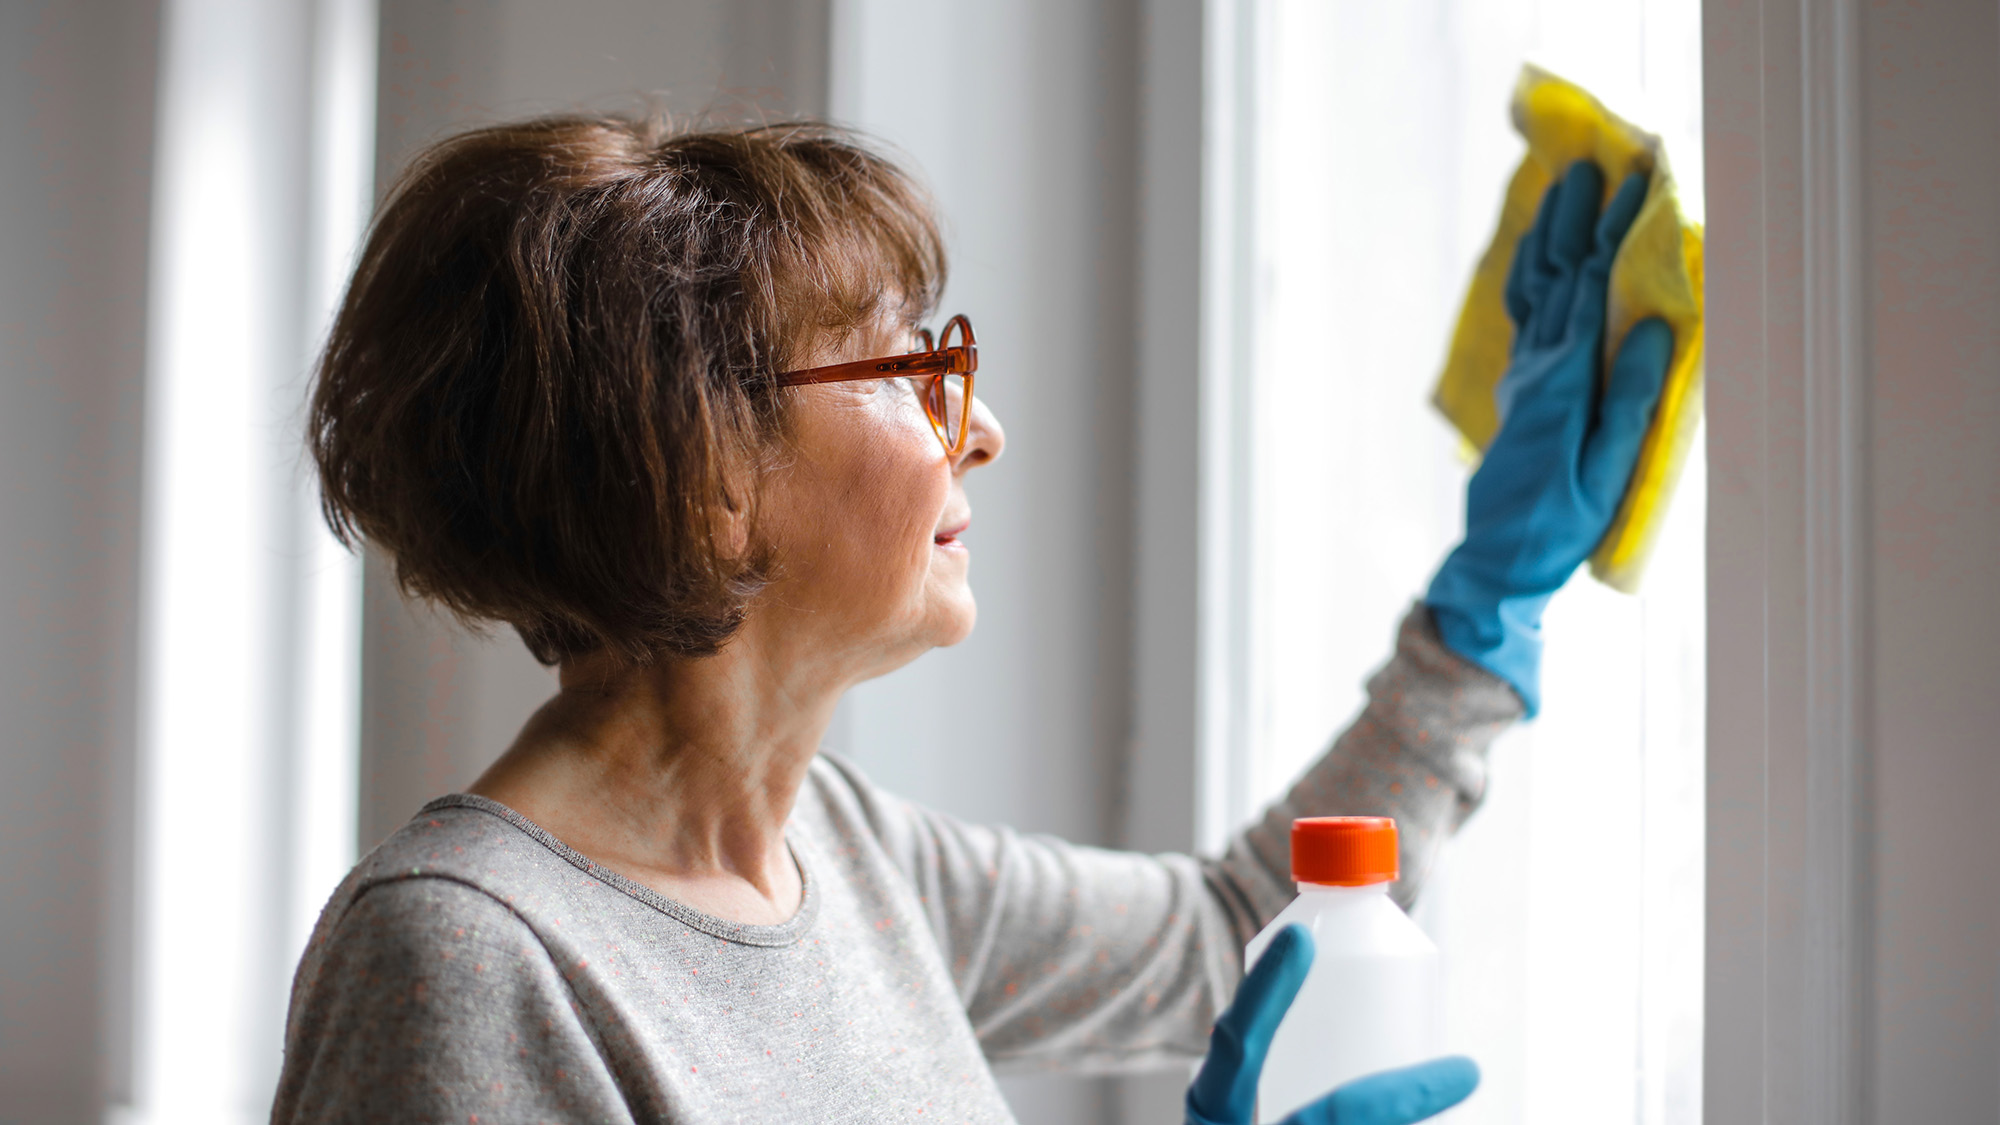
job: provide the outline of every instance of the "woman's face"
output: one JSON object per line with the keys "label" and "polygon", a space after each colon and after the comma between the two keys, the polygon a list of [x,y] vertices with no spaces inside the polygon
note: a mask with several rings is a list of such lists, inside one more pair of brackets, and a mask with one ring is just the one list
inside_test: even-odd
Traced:
{"label": "woman's face", "polygon": [[[966,442],[956,457],[948,456],[932,428],[913,381],[895,378],[798,387],[791,411],[792,455],[764,479],[757,532],[775,553],[772,579],[752,615],[773,615],[796,659],[821,661],[842,678],[866,679],[899,667],[933,647],[955,644],[970,633],[977,613],[968,581],[969,549],[964,538],[973,513],[964,488],[966,473],[1000,456],[1005,434],[992,414],[975,400]],[[809,362],[814,365],[900,354],[914,347],[907,329],[882,323],[821,348]]]}

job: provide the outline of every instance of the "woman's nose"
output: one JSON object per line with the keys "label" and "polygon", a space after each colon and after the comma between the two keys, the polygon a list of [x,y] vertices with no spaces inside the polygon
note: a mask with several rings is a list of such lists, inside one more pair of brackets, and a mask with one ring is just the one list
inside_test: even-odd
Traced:
{"label": "woman's nose", "polygon": [[954,470],[962,472],[972,467],[987,464],[1000,456],[1005,446],[1005,433],[997,418],[976,395],[973,400],[966,441],[960,450],[954,463]]}

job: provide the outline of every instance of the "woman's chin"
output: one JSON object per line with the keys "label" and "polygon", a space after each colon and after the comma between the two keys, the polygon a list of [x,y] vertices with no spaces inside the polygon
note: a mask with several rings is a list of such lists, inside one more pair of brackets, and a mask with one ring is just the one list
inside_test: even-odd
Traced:
{"label": "woman's chin", "polygon": [[963,641],[971,634],[976,624],[977,614],[976,602],[970,590],[961,585],[959,589],[944,595],[935,617],[937,624],[933,634],[933,647],[950,647]]}
{"label": "woman's chin", "polygon": [[971,634],[976,620],[976,608],[968,591],[958,599],[932,598],[915,621],[907,620],[891,637],[882,637],[872,649],[874,656],[873,665],[859,678],[873,679],[902,668],[930,651],[958,644]]}

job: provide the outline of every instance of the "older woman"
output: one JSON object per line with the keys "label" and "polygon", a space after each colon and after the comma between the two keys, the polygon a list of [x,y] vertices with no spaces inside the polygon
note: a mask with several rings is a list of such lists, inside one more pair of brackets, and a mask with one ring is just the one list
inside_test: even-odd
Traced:
{"label": "older woman", "polygon": [[[486,129],[440,143],[406,174],[380,213],[323,362],[312,410],[312,445],[335,528],[386,552],[404,589],[476,623],[505,622],[560,676],[560,689],[470,791],[435,800],[359,865],[331,899],[297,974],[275,1121],[1009,1121],[992,1068],[1132,1069],[1199,1057],[1241,974],[1240,949],[1292,896],[1286,832],[1295,814],[1379,811],[1404,825],[1404,900],[1414,895],[1439,841],[1480,802],[1485,748],[1533,695],[1496,653],[1530,621],[1513,602],[1548,591],[1507,589],[1481,603],[1477,512],[1461,576],[1409,614],[1362,717],[1278,804],[1216,860],[1118,853],[961,823],[885,794],[818,746],[842,692],[970,632],[967,474],[1001,457],[1002,426],[969,392],[977,352],[967,320],[920,332],[944,282],[942,245],[925,201],[902,174],[837,131],[812,124],[675,135],[640,121],[558,118]],[[1570,248],[1553,238],[1534,282],[1599,315],[1542,349],[1596,368],[1605,263],[1622,233],[1615,202],[1595,235],[1596,181],[1571,189]],[[1282,971],[1247,984],[1190,1099],[1190,1120],[1247,1121],[1260,1046],[1290,996]],[[1347,1106],[1411,1121],[1464,1094],[1473,1079],[1446,1066],[1347,1093]],[[1561,495],[1569,476],[1553,460],[1536,470]],[[1587,543],[1545,563],[1566,576]],[[1526,523],[1493,501],[1502,530]],[[1591,417],[1590,388],[1568,394]]]}

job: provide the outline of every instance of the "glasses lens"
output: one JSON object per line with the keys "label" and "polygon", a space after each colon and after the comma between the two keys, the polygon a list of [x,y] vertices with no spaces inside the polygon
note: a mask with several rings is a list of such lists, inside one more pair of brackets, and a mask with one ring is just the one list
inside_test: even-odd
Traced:
{"label": "glasses lens", "polygon": [[926,403],[931,417],[943,432],[944,439],[954,452],[960,439],[963,412],[966,408],[965,380],[963,375],[946,375],[932,380]]}

